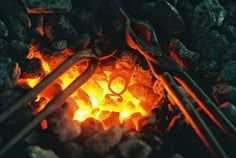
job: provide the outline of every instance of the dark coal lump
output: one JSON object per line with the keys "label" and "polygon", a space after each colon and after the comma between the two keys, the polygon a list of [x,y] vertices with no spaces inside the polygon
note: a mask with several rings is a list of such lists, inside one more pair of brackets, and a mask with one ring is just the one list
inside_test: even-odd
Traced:
{"label": "dark coal lump", "polygon": [[93,32],[95,33],[100,31],[100,23],[98,17],[93,13],[85,9],[78,9],[74,11],[73,15],[75,20],[72,21],[77,31],[81,34],[89,32]]}
{"label": "dark coal lump", "polygon": [[184,68],[188,70],[194,69],[197,66],[200,56],[198,53],[188,50],[180,40],[176,39],[172,39],[170,42],[169,46],[168,50],[169,49],[170,56],[174,59]]}
{"label": "dark coal lump", "polygon": [[29,14],[36,14],[47,13],[64,12],[69,12],[72,8],[71,0],[22,0],[23,5],[24,3],[25,8]]}
{"label": "dark coal lump", "polygon": [[221,62],[221,58],[225,53],[225,49],[226,51],[229,45],[229,42],[225,35],[223,35],[216,31],[210,30],[204,30],[206,31],[197,32],[199,33],[195,34],[194,42],[193,46],[195,51],[196,51],[199,53],[200,53],[202,59],[205,60],[214,60],[218,63],[217,64]]}
{"label": "dark coal lump", "polygon": [[30,28],[31,26],[31,21],[28,14],[26,12],[24,8],[20,3],[19,1],[11,0],[8,0],[4,1],[4,3],[5,4],[0,6],[1,9],[0,9],[6,17],[11,16],[16,16],[21,22],[25,27]]}
{"label": "dark coal lump", "polygon": [[198,67],[196,69],[197,72],[203,76],[209,78],[209,77],[212,78],[216,78],[218,74],[218,66],[215,60],[207,60],[209,61],[204,61],[200,63]]}
{"label": "dark coal lump", "polygon": [[78,36],[77,32],[67,17],[63,15],[48,15],[46,19],[45,17],[45,23],[44,27],[45,35],[52,41],[56,39],[59,40],[70,40],[74,39]]}
{"label": "dark coal lump", "polygon": [[224,25],[221,30],[222,33],[226,35],[230,42],[236,42],[236,27],[231,25]]}
{"label": "dark coal lump", "polygon": [[20,66],[19,68],[18,63],[12,61],[10,58],[6,57],[0,57],[0,90],[5,90],[11,88],[13,88],[15,86],[16,82],[19,78],[21,71]]}
{"label": "dark coal lump", "polygon": [[236,60],[230,60],[229,62],[224,65],[224,67],[221,72],[219,76],[218,77],[217,81],[220,82],[225,82],[230,84],[234,86],[236,86],[236,81],[235,83],[236,79]]}
{"label": "dark coal lump", "polygon": [[26,57],[28,55],[30,47],[29,44],[22,42],[23,41],[12,40],[10,43],[10,49],[8,54],[7,55],[13,58],[24,57]]}
{"label": "dark coal lump", "polygon": [[236,88],[228,84],[224,83],[219,83],[221,84],[218,84],[213,87],[213,90],[212,94],[214,98],[217,102],[219,104],[221,104],[225,102],[230,102],[234,104],[236,104]]}
{"label": "dark coal lump", "polygon": [[227,62],[227,61],[232,60],[236,60],[236,43],[231,43],[231,44],[228,48],[226,52],[222,58],[223,60]]}
{"label": "dark coal lump", "polygon": [[7,40],[0,38],[0,52],[1,56],[5,55],[6,57],[8,50],[9,46],[9,42]]}
{"label": "dark coal lump", "polygon": [[81,8],[83,8],[89,10],[91,12],[95,13],[95,14],[99,12],[101,10],[99,10],[102,6],[103,0],[85,0],[87,1],[83,0],[74,0],[75,5]]}
{"label": "dark coal lump", "polygon": [[66,48],[67,48],[67,41],[65,40],[60,40],[53,42],[52,47],[52,48],[57,51],[62,50]]}
{"label": "dark coal lump", "polygon": [[34,78],[39,77],[44,75],[45,73],[42,66],[40,59],[37,58],[27,59],[26,58],[24,59],[19,60],[19,64],[21,68],[21,76],[19,77],[24,78]]}
{"label": "dark coal lump", "polygon": [[9,29],[9,37],[12,39],[17,40],[21,40],[23,41],[27,39],[27,36],[26,29],[22,23],[21,23],[20,19],[15,16],[9,16],[7,22],[8,20],[7,25]]}
{"label": "dark coal lump", "polygon": [[8,35],[8,31],[7,27],[3,21],[1,19],[0,21],[0,37],[7,37]]}
{"label": "dark coal lump", "polygon": [[193,31],[197,33],[199,30],[203,29],[210,28],[213,26],[220,26],[223,22],[224,19],[226,15],[226,12],[224,8],[219,4],[218,0],[204,0],[195,7],[193,12],[192,23]]}
{"label": "dark coal lump", "polygon": [[[232,23],[233,23],[236,18],[236,4],[234,3],[229,3],[225,8],[227,12],[227,17],[228,15],[229,19],[233,20],[229,22]],[[234,24],[236,24],[235,22]]]}
{"label": "dark coal lump", "polygon": [[156,2],[152,1],[153,2],[146,2],[141,5],[140,11],[140,15],[143,15],[143,18],[145,18],[148,20],[149,20],[155,24],[161,24],[161,26],[169,31],[169,32],[174,33],[180,33],[183,31],[184,27],[184,23],[182,18],[176,8],[169,3],[165,0],[160,0]]}

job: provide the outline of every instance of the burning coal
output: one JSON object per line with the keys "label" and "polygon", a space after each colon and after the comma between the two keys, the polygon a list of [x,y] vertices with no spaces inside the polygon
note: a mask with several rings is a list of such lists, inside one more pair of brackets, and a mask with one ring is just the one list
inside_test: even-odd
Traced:
{"label": "burning coal", "polygon": [[[154,88],[154,83],[159,81],[155,80],[150,70],[144,70],[137,62],[137,57],[132,50],[125,50],[119,59],[115,53],[109,60],[110,65],[108,66],[102,63],[98,67],[94,74],[86,83],[76,90],[71,97],[75,100],[78,106],[78,110],[73,115],[74,120],[83,121],[90,117],[101,121],[104,127],[108,128],[113,125],[120,125],[126,122],[130,122],[123,125],[128,128],[140,129],[139,120],[145,116],[149,116],[152,109],[157,107],[164,94],[163,89],[160,84]],[[48,102],[51,99],[57,95],[58,91],[62,91],[77,77],[83,72],[87,65],[86,61],[84,62],[78,63],[68,70],[54,82],[54,83],[39,94],[34,102],[38,102],[38,107],[33,109],[35,114],[41,111]],[[59,65],[55,64],[50,67],[50,63],[47,62],[48,58],[44,56],[32,45],[28,56],[26,57],[29,59],[36,58],[40,59],[43,72],[49,73]],[[26,78],[18,82],[24,82],[33,88],[41,81],[43,77],[31,78]]]}

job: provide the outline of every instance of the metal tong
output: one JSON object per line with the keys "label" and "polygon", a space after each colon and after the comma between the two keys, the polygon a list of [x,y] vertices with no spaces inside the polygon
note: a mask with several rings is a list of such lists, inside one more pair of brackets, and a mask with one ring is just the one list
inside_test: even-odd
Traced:
{"label": "metal tong", "polygon": [[52,83],[73,65],[79,62],[86,61],[88,62],[88,66],[86,70],[71,83],[64,91],[57,95],[54,99],[50,100],[43,110],[40,112],[17,133],[10,139],[7,142],[4,146],[0,148],[0,157],[2,157],[17,143],[23,138],[44,119],[52,113],[63,104],[64,101],[79,87],[89,79],[96,69],[98,64],[99,59],[104,59],[107,57],[99,58],[93,53],[91,49],[87,49],[77,53],[68,59],[50,74],[43,79],[38,85],[32,89],[23,97],[15,102],[11,105],[9,105],[9,108],[4,111],[0,115],[0,124],[4,123],[4,121],[13,116],[15,112],[24,106],[29,102],[33,100],[37,95]]}
{"label": "metal tong", "polygon": [[[188,122],[205,145],[214,157],[227,158],[227,155],[209,127],[200,116],[196,110],[193,105],[185,95],[179,90],[178,86],[175,81],[179,82],[190,95],[196,102],[199,106],[207,115],[221,130],[225,134],[230,138],[236,139],[236,129],[234,125],[230,121],[211,100],[203,91],[198,85],[184,70],[180,65],[179,65],[164,52],[158,47],[158,43],[154,29],[150,26],[140,21],[131,18],[126,14],[124,10],[120,9],[121,14],[125,21],[125,31],[127,44],[132,48],[136,50],[144,56],[151,70],[155,77],[159,79],[162,83],[165,89],[170,95]],[[137,35],[143,35],[142,38]]]}

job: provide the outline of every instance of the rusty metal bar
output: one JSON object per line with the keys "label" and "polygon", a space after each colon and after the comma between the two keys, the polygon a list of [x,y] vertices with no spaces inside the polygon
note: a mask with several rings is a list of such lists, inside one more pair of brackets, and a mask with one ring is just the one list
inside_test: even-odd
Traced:
{"label": "rusty metal bar", "polygon": [[[96,69],[98,64],[98,62],[97,60],[93,60],[89,62],[89,65],[87,69],[77,78],[62,92],[58,95],[46,105],[46,106],[41,112],[37,114],[35,118],[31,121],[23,128],[0,149],[0,157],[2,157],[17,143],[23,138],[34,128],[45,118],[48,116],[63,104],[64,101],[79,87],[89,79]],[[81,58],[81,55],[79,55],[80,57],[77,56],[77,58],[83,59],[85,57]],[[70,62],[74,63],[74,60],[70,61]]]}
{"label": "rusty metal bar", "polygon": [[34,99],[37,95],[54,81],[68,69],[73,65],[80,60],[88,60],[88,58],[96,58],[91,49],[87,49],[76,53],[76,54],[71,57],[61,64],[60,66],[47,76],[37,85],[24,96],[23,97],[12,104],[7,107],[9,107],[0,114],[0,124],[2,123],[8,118],[15,112],[19,109],[25,105],[27,105],[28,102]]}
{"label": "rusty metal bar", "polygon": [[[159,74],[159,78],[163,84],[163,85],[172,98],[175,102],[180,110],[183,114],[192,127],[200,138],[211,153],[216,157],[222,158],[226,158],[228,157],[211,131],[206,124],[202,119],[196,110],[193,105],[189,100],[179,89],[173,78],[169,73],[166,72],[160,75]],[[186,108],[188,107],[189,109]]]}

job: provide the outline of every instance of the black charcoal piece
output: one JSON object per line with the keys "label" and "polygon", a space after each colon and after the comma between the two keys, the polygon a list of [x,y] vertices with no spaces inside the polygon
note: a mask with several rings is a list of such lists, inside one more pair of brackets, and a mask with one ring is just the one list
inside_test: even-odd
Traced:
{"label": "black charcoal piece", "polygon": [[202,29],[209,28],[213,26],[220,26],[223,22],[224,19],[226,15],[226,10],[219,4],[218,0],[204,0],[195,7],[193,13],[192,22],[192,26],[194,33],[195,31],[197,32]]}
{"label": "black charcoal piece", "polygon": [[11,56],[12,58],[25,57],[28,55],[30,47],[29,44],[22,42],[23,41],[12,40],[10,43],[10,50],[8,56]]}
{"label": "black charcoal piece", "polygon": [[28,146],[26,149],[26,151],[28,158],[59,158],[52,150],[48,149],[44,149],[38,146],[35,146],[31,145],[33,146]]}
{"label": "black charcoal piece", "polygon": [[194,42],[193,44],[194,50],[200,54],[202,59],[207,60],[214,60],[218,63],[220,63],[229,45],[229,42],[225,35],[223,35],[216,31],[212,31],[207,30],[203,31],[202,31],[195,34]]}
{"label": "black charcoal piece", "polygon": [[78,3],[74,5],[77,6],[81,8],[89,10],[91,12],[95,13],[95,14],[99,12],[101,7],[102,7],[103,3],[103,0],[73,0],[77,2],[74,3]]}
{"label": "black charcoal piece", "polygon": [[9,37],[14,40],[22,40],[22,41],[26,39],[27,35],[26,34],[26,29],[21,22],[20,19],[15,16],[9,16],[7,21],[9,22],[6,23],[9,29]]}
{"label": "black charcoal piece", "polygon": [[148,158],[148,157],[152,150],[152,148],[147,144],[141,140],[137,139],[132,139],[125,141],[121,143],[118,145],[119,151],[123,157],[128,158]]}
{"label": "black charcoal piece", "polygon": [[59,40],[72,40],[76,38],[77,38],[78,35],[77,32],[67,17],[63,15],[47,15],[49,16],[45,17],[44,31],[46,36],[52,41],[56,39]]}
{"label": "black charcoal piece", "polygon": [[0,59],[0,90],[6,90],[14,87],[16,83],[16,82],[19,78],[21,71],[20,67],[19,67],[18,63],[12,61],[10,58],[1,56]]}
{"label": "black charcoal piece", "polygon": [[4,5],[1,5],[0,8],[3,13],[6,19],[9,16],[16,16],[22,23],[25,27],[30,28],[31,26],[31,21],[28,14],[26,12],[24,8],[19,1],[11,0],[6,0],[5,2],[4,0]]}
{"label": "black charcoal piece", "polygon": [[230,84],[234,86],[236,86],[236,81],[235,83],[236,79],[236,60],[230,60],[229,62],[225,63],[224,67],[220,73],[220,75],[218,77],[217,81],[220,82],[225,82]]}
{"label": "black charcoal piece", "polygon": [[218,67],[219,67],[216,62],[215,60],[211,60],[207,61],[204,61],[200,63],[196,70],[198,73],[206,77],[215,77],[213,78],[217,77],[218,71]]}
{"label": "black charcoal piece", "polygon": [[25,8],[29,14],[35,14],[50,13],[65,12],[69,12],[72,8],[71,0],[21,0],[24,5]]}
{"label": "black charcoal piece", "polygon": [[236,43],[232,43],[228,48],[226,52],[223,56],[222,59],[226,62],[230,60],[236,60]]}
{"label": "black charcoal piece", "polygon": [[232,21],[236,19],[236,3],[229,3],[225,8],[227,12],[227,17],[228,15],[229,19],[232,19]]}
{"label": "black charcoal piece", "polygon": [[188,50],[180,40],[176,39],[172,39],[170,42],[169,46],[168,50],[169,49],[170,56],[178,62],[183,68],[188,70],[192,70],[197,66],[200,56],[198,53]]}
{"label": "black charcoal piece", "polygon": [[41,60],[37,58],[28,59],[24,58],[23,60],[22,57],[19,61],[19,64],[21,68],[21,76],[19,77],[24,78],[35,78],[41,76],[43,76],[45,73],[42,67]]}
{"label": "black charcoal piece", "polygon": [[228,84],[224,83],[220,83],[220,84],[215,85],[213,88],[212,94],[215,100],[216,100],[218,104],[221,104],[225,102],[230,102],[234,104],[236,104],[236,88]]}
{"label": "black charcoal piece", "polygon": [[184,23],[182,18],[176,8],[170,4],[165,0],[160,0],[157,2],[146,2],[141,6],[140,13],[138,14],[142,15],[148,20],[154,23],[154,24],[158,24],[172,33],[180,33],[183,31],[184,27]]}
{"label": "black charcoal piece", "polygon": [[29,91],[30,88],[28,87],[22,87],[16,86],[11,89],[5,90],[0,93],[0,111],[5,109],[9,107],[7,106],[11,104],[15,101],[20,98]]}
{"label": "black charcoal piece", "polygon": [[79,9],[75,10],[74,16],[74,20],[72,21],[75,26],[77,31],[81,34],[88,32],[96,32],[96,31],[99,27],[100,23],[99,25],[99,20],[94,13],[91,12],[85,9]]}
{"label": "black charcoal piece", "polygon": [[229,103],[231,102],[227,102],[222,104],[221,103],[220,107],[223,113],[228,117],[230,121],[232,121],[233,124],[236,125],[236,108],[235,104]]}
{"label": "black charcoal piece", "polygon": [[66,48],[67,48],[67,41],[65,40],[58,40],[52,43],[52,48],[57,51],[62,50]]}
{"label": "black charcoal piece", "polygon": [[0,37],[7,37],[8,35],[8,31],[7,27],[3,21],[1,19],[0,21]]}
{"label": "black charcoal piece", "polygon": [[7,56],[7,52],[8,52],[9,45],[8,41],[7,41],[4,39],[0,38],[0,52],[1,56]]}
{"label": "black charcoal piece", "polygon": [[225,34],[229,41],[232,42],[236,42],[236,27],[231,25],[224,25],[220,31],[224,34]]}
{"label": "black charcoal piece", "polygon": [[223,5],[224,6],[227,4],[231,3],[229,2],[234,2],[234,0],[219,0],[219,3]]}

